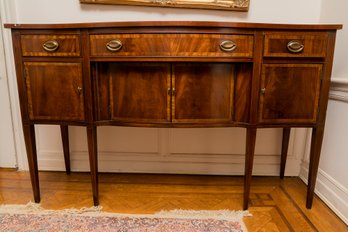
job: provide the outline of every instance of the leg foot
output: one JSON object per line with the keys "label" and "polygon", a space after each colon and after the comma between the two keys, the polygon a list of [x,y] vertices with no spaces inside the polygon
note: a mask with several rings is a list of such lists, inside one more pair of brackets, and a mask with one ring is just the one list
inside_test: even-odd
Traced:
{"label": "leg foot", "polygon": [[316,128],[313,128],[312,132],[311,145],[310,158],[309,171],[308,182],[307,191],[307,195],[306,208],[311,209],[313,201],[315,186],[318,170],[320,157],[320,153],[323,139],[324,130],[324,126]]}
{"label": "leg foot", "polygon": [[41,202],[40,201],[40,195],[39,180],[38,173],[37,154],[36,147],[35,134],[35,130],[34,125],[23,125],[23,129],[26,148],[29,167],[31,181],[34,197],[34,201],[37,203]]}
{"label": "leg foot", "polygon": [[64,159],[65,163],[66,173],[68,176],[71,172],[70,163],[70,159],[69,142],[69,137],[68,126],[64,126],[62,125],[60,126],[61,130],[61,135],[63,147]]}
{"label": "leg foot", "polygon": [[281,155],[280,173],[280,178],[283,179],[284,177],[285,170],[287,157],[289,141],[291,128],[283,128],[282,146]]}

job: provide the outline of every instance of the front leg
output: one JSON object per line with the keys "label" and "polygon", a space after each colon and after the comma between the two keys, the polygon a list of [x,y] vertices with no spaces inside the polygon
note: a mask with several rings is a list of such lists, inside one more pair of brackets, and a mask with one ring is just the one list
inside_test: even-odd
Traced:
{"label": "front leg", "polygon": [[69,137],[68,126],[61,125],[60,127],[61,129],[61,135],[63,147],[64,159],[65,163],[66,173],[68,176],[71,172],[70,163],[70,159],[69,142]]}
{"label": "front leg", "polygon": [[288,148],[289,143],[290,135],[291,128],[283,128],[282,146],[281,155],[280,173],[280,178],[283,179],[284,177],[285,170],[287,158]]}
{"label": "front leg", "polygon": [[249,199],[250,189],[252,174],[254,156],[256,137],[256,133],[257,129],[255,128],[247,128],[246,143],[246,148],[245,165],[244,186],[244,194],[243,205],[243,209],[246,210],[248,209],[248,205]]}
{"label": "front leg", "polygon": [[318,170],[320,157],[320,153],[323,139],[324,130],[324,126],[320,126],[320,127],[312,129],[311,147],[310,154],[310,158],[309,171],[308,178],[307,195],[306,208],[311,209],[313,201],[314,195],[315,186],[317,177]]}
{"label": "front leg", "polygon": [[91,176],[93,199],[94,206],[98,206],[99,204],[98,182],[98,164],[97,143],[97,130],[96,126],[87,126],[88,149],[89,155],[90,168]]}
{"label": "front leg", "polygon": [[34,200],[37,204],[38,203],[40,202],[40,194],[39,179],[38,172],[37,155],[36,146],[35,133],[35,129],[34,125],[23,124],[23,129],[26,148],[29,167],[31,182],[34,196]]}

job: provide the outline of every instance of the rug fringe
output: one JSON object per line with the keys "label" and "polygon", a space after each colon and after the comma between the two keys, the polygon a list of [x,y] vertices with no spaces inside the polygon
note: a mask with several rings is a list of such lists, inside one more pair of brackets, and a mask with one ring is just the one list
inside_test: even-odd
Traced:
{"label": "rug fringe", "polygon": [[30,202],[25,205],[0,205],[0,213],[19,214],[29,213],[36,214],[74,215],[87,216],[118,216],[129,217],[164,218],[180,218],[203,219],[210,219],[225,220],[232,221],[241,219],[246,216],[253,216],[247,211],[218,210],[184,210],[180,209],[172,210],[163,210],[159,212],[152,214],[126,214],[107,212],[102,211],[102,206],[86,207],[79,209],[72,208],[68,209],[56,210],[51,210],[43,209],[40,204],[31,202]]}
{"label": "rug fringe", "polygon": [[86,207],[79,209],[72,208],[68,209],[56,210],[51,210],[43,209],[39,203],[36,203],[30,202],[25,205],[16,205],[12,204],[6,205],[0,205],[0,213],[7,213],[11,214],[20,213],[25,213],[46,214],[81,214],[95,213],[97,214],[102,213],[102,206]]}
{"label": "rug fringe", "polygon": [[250,211],[243,211],[221,210],[187,210],[178,209],[174,210],[163,210],[157,213],[155,213],[156,216],[165,217],[186,218],[191,218],[204,219],[209,218],[223,220],[232,220],[241,218],[245,216],[251,216],[253,215],[248,212]]}

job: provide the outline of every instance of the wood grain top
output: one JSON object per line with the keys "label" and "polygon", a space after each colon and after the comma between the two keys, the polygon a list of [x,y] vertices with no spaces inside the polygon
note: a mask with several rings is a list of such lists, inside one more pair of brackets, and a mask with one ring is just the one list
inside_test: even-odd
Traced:
{"label": "wood grain top", "polygon": [[198,21],[144,21],[140,22],[134,21],[132,22],[101,22],[79,23],[72,23],[50,24],[14,24],[8,23],[4,24],[5,28],[20,29],[66,29],[89,28],[131,27],[210,27],[233,28],[265,29],[304,30],[336,30],[344,28],[342,24],[282,24],[260,23],[234,22],[220,22]]}

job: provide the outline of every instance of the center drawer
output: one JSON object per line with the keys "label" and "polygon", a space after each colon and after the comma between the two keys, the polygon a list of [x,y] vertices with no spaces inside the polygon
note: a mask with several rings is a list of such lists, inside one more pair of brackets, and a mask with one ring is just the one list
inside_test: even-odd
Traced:
{"label": "center drawer", "polygon": [[187,57],[230,57],[251,58],[253,55],[253,35],[231,35],[209,34],[103,34],[99,35],[90,35],[90,52],[91,56],[107,56],[111,57],[134,56],[164,56]]}

